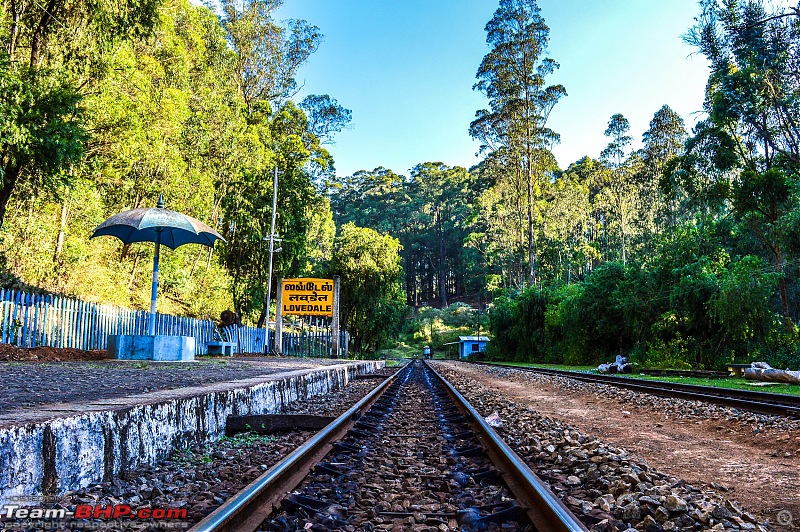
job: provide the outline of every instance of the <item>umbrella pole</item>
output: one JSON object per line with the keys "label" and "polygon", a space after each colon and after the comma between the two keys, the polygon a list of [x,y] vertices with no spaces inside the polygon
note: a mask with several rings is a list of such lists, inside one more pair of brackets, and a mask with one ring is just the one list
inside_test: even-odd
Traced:
{"label": "umbrella pole", "polygon": [[160,248],[161,232],[156,230],[153,276],[151,294],[151,302],[148,334],[154,337],[156,329],[156,303],[158,283]]}

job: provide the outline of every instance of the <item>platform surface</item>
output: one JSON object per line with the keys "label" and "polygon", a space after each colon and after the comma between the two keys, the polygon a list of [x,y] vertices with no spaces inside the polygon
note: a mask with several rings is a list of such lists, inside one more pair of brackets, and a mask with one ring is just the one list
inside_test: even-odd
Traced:
{"label": "platform surface", "polygon": [[276,379],[300,370],[307,370],[354,361],[306,358],[246,357],[201,357],[198,361],[186,363],[168,362],[104,360],[89,362],[0,362],[0,378],[3,384],[3,392],[0,396],[0,426],[15,425],[77,414],[87,411],[108,410],[126,406],[167,400],[171,397],[194,395],[255,384],[260,381]]}

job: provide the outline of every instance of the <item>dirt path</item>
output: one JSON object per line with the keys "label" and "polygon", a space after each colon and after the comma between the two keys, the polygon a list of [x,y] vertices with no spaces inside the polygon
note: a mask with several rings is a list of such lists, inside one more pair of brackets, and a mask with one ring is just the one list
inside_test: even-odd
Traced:
{"label": "dirt path", "polygon": [[[754,434],[752,426],[730,421],[707,419],[701,421],[671,417],[650,408],[641,408],[589,392],[567,390],[554,384],[533,384],[522,375],[510,382],[488,375],[479,368],[457,364],[452,366],[486,385],[496,389],[508,398],[548,416],[561,420],[582,431],[624,448],[643,458],[652,466],[694,484],[717,484],[729,489],[727,497],[737,500],[748,510],[769,519],[774,527],[780,512],[790,512],[796,527],[800,530],[800,435],[796,432],[764,432]],[[792,528],[776,526],[776,530]]]}

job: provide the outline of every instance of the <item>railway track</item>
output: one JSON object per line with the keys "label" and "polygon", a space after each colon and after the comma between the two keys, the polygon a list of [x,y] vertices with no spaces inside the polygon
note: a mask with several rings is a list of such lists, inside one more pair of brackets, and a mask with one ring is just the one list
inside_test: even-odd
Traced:
{"label": "railway track", "polygon": [[351,409],[192,528],[191,531],[320,530],[370,530],[397,527],[410,530],[524,530],[557,531],[588,530],[503,441],[451,385],[426,364],[416,360],[387,380]]}
{"label": "railway track", "polygon": [[533,368],[481,362],[473,362],[473,364],[521,370],[536,373],[565,377],[588,383],[605,384],[634,391],[666,397],[701,401],[731,407],[762,414],[800,418],[800,396],[741,390],[648,380],[617,376],[598,375],[572,371],[543,368]]}

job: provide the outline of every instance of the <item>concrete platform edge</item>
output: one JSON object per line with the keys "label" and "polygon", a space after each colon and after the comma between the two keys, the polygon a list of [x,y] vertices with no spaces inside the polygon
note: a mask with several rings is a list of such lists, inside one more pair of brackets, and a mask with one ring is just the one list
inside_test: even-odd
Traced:
{"label": "concrete platform edge", "polygon": [[239,388],[211,391],[205,394],[168,398],[158,402],[100,410],[33,423],[0,428],[0,505],[19,495],[56,495],[102,481],[108,481],[121,472],[134,469],[145,464],[153,464],[167,456],[172,449],[215,440],[224,434],[226,416],[276,413],[283,406],[299,399],[334,391],[346,385],[355,375],[370,373],[383,366],[383,361],[364,361],[299,371]]}

